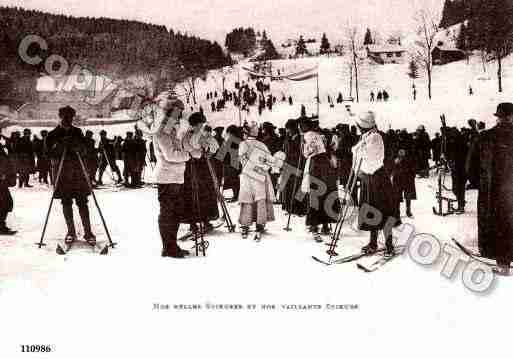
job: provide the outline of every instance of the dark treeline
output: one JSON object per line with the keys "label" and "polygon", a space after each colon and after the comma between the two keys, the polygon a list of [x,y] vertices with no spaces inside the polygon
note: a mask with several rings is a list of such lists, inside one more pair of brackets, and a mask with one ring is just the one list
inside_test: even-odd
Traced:
{"label": "dark treeline", "polygon": [[511,38],[513,35],[513,8],[511,0],[446,0],[445,3],[440,26],[444,28],[458,23],[462,23],[461,31],[457,40],[457,47],[464,50],[484,50],[496,56],[499,51],[502,57],[511,52]]}
{"label": "dark treeline", "polygon": [[[26,35],[33,34],[42,37],[48,44],[48,51],[42,51],[35,46],[29,50],[36,51],[44,59],[53,54],[61,56],[71,65],[76,64],[90,68],[94,72],[120,77],[141,73],[156,72],[169,78],[170,82],[192,75],[201,76],[206,70],[231,64],[231,57],[226,54],[218,43],[166,29],[164,25],[155,25],[136,21],[56,15],[34,10],[26,10],[15,7],[0,7],[0,51],[2,58],[0,65],[0,73],[11,74],[10,82],[37,76],[44,71],[44,62],[39,66],[25,64],[18,55],[17,51],[19,43]],[[6,96],[5,91],[10,89],[3,88],[2,98]]]}
{"label": "dark treeline", "polygon": [[256,36],[254,29],[250,27],[245,29],[241,27],[241,28],[234,29],[226,35],[225,44],[226,48],[231,52],[235,52],[244,54],[244,56],[249,56],[256,48],[257,43]]}

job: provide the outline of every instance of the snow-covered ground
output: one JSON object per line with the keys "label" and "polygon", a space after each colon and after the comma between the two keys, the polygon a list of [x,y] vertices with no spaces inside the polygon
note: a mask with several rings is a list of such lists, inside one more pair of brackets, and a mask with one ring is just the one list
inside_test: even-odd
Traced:
{"label": "snow-covered ground", "polygon": [[[155,189],[124,190],[108,189],[95,191],[113,239],[119,245],[104,258],[87,248],[78,248],[65,257],[55,255],[55,248],[65,231],[59,203],[54,204],[45,240],[47,246],[41,249],[33,244],[39,240],[50,196],[49,188],[39,185],[32,189],[13,189],[16,212],[9,219],[9,224],[20,231],[16,236],[0,238],[0,317],[9,327],[1,326],[3,358],[14,358],[20,350],[18,344],[33,343],[52,344],[57,358],[120,357],[124,356],[162,358],[170,356],[169,351],[186,358],[215,357],[315,357],[345,353],[365,357],[375,354],[428,358],[440,352],[475,357],[491,353],[492,348],[479,344],[492,340],[506,339],[509,333],[495,330],[509,324],[509,312],[513,281],[501,277],[487,294],[475,294],[462,284],[463,261],[451,280],[440,274],[447,258],[445,254],[432,266],[421,266],[405,254],[373,274],[360,272],[354,263],[326,267],[312,260],[311,254],[326,258],[324,244],[315,243],[305,231],[304,218],[292,217],[292,232],[283,231],[287,219],[279,207],[275,207],[277,220],[269,224],[262,242],[258,243],[222,228],[207,237],[210,244],[206,258],[164,259],[160,257],[160,240],[157,227],[158,206]],[[455,237],[475,248],[476,226],[476,191],[468,192],[468,213],[459,216],[437,217],[433,215],[435,178],[417,180],[419,200],[413,203],[414,219],[403,218],[404,222],[414,226],[416,233],[431,233],[444,243]],[[367,242],[367,233],[355,231],[349,224],[344,229],[338,250],[341,255],[354,254]],[[207,304],[257,304],[254,310],[206,310]],[[106,240],[98,213],[94,209],[94,228],[99,240]],[[284,309],[280,305],[310,305],[320,305],[323,309],[316,310]],[[327,305],[359,305],[357,310],[327,310]],[[201,305],[203,310],[176,310],[173,305]],[[233,221],[237,221],[238,204],[228,204]],[[156,303],[171,306],[171,310],[154,310]],[[261,304],[277,305],[275,310],[260,309]],[[184,242],[183,247],[192,247],[192,242]]]}
{"label": "snow-covered ground", "polygon": [[[39,241],[51,193],[49,188],[39,185],[31,189],[13,189],[16,210],[8,219],[8,225],[20,231],[15,237],[0,237],[0,354],[2,358],[27,357],[19,352],[21,344],[51,344],[54,352],[41,358],[141,357],[162,358],[222,358],[357,357],[386,356],[429,358],[434,356],[481,357],[503,354],[509,339],[510,309],[513,282],[507,278],[498,278],[491,290],[484,294],[473,293],[462,284],[462,263],[451,280],[441,275],[447,255],[443,255],[434,265],[424,266],[415,263],[407,253],[371,275],[359,271],[354,263],[326,267],[312,260],[311,255],[323,256],[327,246],[313,242],[305,231],[304,218],[292,218],[292,232],[283,231],[287,219],[276,205],[277,220],[269,224],[262,243],[240,239],[240,233],[228,233],[223,227],[207,237],[210,244],[207,257],[181,260],[161,258],[157,224],[158,204],[155,189],[126,190],[108,189],[95,191],[113,239],[119,245],[104,258],[85,248],[79,248],[65,257],[55,255],[55,247],[65,231],[59,203],[54,203],[45,241],[48,245],[40,250],[33,244]],[[361,73],[361,97],[366,97],[370,90],[384,88],[393,96],[389,103],[355,103],[355,110],[371,108],[377,110],[379,128],[415,128],[422,122],[431,134],[439,127],[439,115],[445,112],[449,125],[463,126],[470,117],[485,121],[488,128],[495,122],[492,115],[499,100],[509,99],[513,81],[509,74],[513,59],[508,58],[505,68],[505,95],[496,96],[494,76],[482,75],[478,59],[473,59],[469,65],[457,63],[435,69],[432,102],[425,99],[423,78],[417,80],[419,102],[410,101],[411,83],[406,75],[406,65],[368,66]],[[462,216],[437,217],[433,215],[435,177],[417,180],[418,200],[413,203],[414,219],[402,218],[420,233],[430,233],[445,244],[454,236],[475,249],[476,243],[476,191],[467,191],[468,211]],[[348,119],[343,104],[331,109],[326,104],[326,94],[347,93],[347,68],[343,57],[320,60],[321,126],[329,127]],[[309,112],[314,112],[315,80],[303,83],[272,82],[273,93],[293,94],[295,105],[281,104],[259,117],[253,108],[250,117],[282,125],[288,118],[299,116],[299,103],[306,103]],[[355,231],[347,224],[338,249],[341,255],[354,254],[367,242],[367,233]],[[209,121],[215,126],[239,122],[238,113],[231,108],[221,113],[210,113],[207,103],[203,102]],[[257,309],[234,310],[206,309],[207,304],[257,304]],[[303,59],[282,63],[293,71],[309,67],[320,59]],[[94,228],[99,240],[106,240],[102,226],[91,198]],[[285,305],[321,305],[324,309],[307,311],[281,308]],[[326,310],[325,305],[357,304],[357,310]],[[200,97],[215,84],[221,89],[220,74],[199,90]],[[199,304],[202,310],[176,310],[172,305]],[[123,134],[131,125],[108,127],[110,134]],[[238,204],[228,204],[233,221],[237,222]],[[154,304],[170,305],[171,309],[154,310]],[[470,83],[476,94],[472,97],[465,94]],[[261,304],[277,305],[275,310],[259,308]],[[238,78],[235,70],[228,81]],[[489,66],[487,74],[494,74],[493,66]]]}

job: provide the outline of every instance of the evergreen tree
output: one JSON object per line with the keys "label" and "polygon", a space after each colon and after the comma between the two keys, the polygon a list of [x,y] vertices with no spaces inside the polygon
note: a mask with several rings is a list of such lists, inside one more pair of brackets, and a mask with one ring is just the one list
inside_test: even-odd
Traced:
{"label": "evergreen tree", "polygon": [[407,75],[411,78],[413,83],[414,83],[415,79],[419,78],[419,68],[416,62],[412,59],[409,63],[408,67],[408,71]]}
{"label": "evergreen tree", "polygon": [[465,51],[468,49],[467,34],[467,29],[464,22],[463,22],[460,27],[460,31],[456,42],[456,46],[457,48]]}
{"label": "evergreen tree", "polygon": [[263,46],[264,50],[263,54],[256,59],[259,61],[263,61],[280,59],[281,57],[277,51],[273,43],[269,38],[268,40],[266,40]]}
{"label": "evergreen tree", "polygon": [[302,35],[300,35],[300,37],[297,43],[296,48],[296,55],[298,56],[307,55],[308,53],[305,41]]}
{"label": "evergreen tree", "polygon": [[364,39],[364,45],[370,45],[374,43],[373,41],[371,32],[369,28],[367,28]]}
{"label": "evergreen tree", "polygon": [[323,33],[321,41],[320,50],[320,54],[326,54],[330,53],[330,44],[325,33]]}

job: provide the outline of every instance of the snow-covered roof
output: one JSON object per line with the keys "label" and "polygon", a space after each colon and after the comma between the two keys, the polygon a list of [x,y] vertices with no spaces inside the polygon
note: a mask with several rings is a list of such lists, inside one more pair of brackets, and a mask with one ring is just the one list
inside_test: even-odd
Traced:
{"label": "snow-covered roof", "polygon": [[384,45],[368,45],[366,46],[369,52],[374,53],[380,53],[399,52],[405,52],[406,50],[402,46],[396,45],[391,45],[388,44]]}
{"label": "snow-covered roof", "polygon": [[437,46],[434,48],[437,48],[442,51],[453,52],[460,52],[464,53],[464,51],[455,47],[447,46]]}

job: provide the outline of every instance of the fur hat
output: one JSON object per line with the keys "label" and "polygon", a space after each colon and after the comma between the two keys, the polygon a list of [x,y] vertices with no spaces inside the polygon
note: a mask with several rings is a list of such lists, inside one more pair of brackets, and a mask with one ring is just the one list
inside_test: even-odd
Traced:
{"label": "fur hat", "polygon": [[256,121],[252,121],[247,125],[249,126],[244,127],[244,133],[245,133],[250,136],[255,137],[257,137],[259,133],[259,129],[258,124]]}
{"label": "fur hat", "polygon": [[370,129],[376,126],[375,117],[375,113],[372,111],[365,111],[361,113],[356,117],[356,123],[360,128],[365,129]]}

